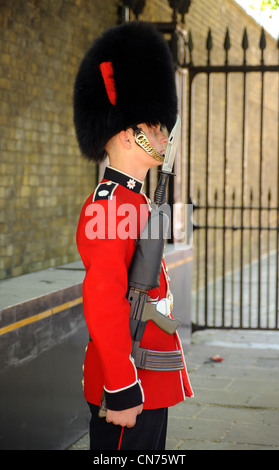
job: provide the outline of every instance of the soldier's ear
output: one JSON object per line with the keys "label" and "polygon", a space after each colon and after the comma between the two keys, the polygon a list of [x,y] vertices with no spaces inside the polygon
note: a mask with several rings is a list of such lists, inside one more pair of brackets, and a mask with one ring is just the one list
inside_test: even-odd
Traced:
{"label": "soldier's ear", "polygon": [[133,135],[130,130],[122,130],[119,134],[119,138],[121,143],[125,148],[130,149],[132,148],[133,139],[134,139]]}

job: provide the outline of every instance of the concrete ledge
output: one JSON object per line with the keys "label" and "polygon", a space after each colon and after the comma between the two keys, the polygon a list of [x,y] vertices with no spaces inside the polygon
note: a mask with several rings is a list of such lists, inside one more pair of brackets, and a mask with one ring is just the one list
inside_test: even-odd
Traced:
{"label": "concrete ledge", "polygon": [[45,350],[50,348],[59,342],[68,335],[72,335],[84,322],[82,306],[81,285],[75,285],[51,295],[46,295],[6,309],[2,314],[3,324],[7,323],[13,316],[14,322],[2,327],[0,331],[6,333],[1,335],[1,344],[0,348],[2,363],[4,368],[19,364],[32,359]]}

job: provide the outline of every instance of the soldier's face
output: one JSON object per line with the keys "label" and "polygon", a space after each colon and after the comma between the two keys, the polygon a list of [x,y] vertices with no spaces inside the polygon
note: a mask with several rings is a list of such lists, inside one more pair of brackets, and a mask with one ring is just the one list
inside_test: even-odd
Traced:
{"label": "soldier's face", "polygon": [[147,138],[152,146],[161,154],[164,155],[167,142],[168,142],[168,138],[166,130],[162,129],[160,125],[152,126],[148,126],[144,123],[138,125],[138,127],[142,129],[145,133]]}

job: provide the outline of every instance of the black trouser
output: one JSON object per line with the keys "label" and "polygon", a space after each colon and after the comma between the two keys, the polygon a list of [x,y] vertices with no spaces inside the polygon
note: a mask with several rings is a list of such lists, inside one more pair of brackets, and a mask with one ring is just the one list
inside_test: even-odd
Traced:
{"label": "black trouser", "polygon": [[88,403],[92,414],[90,422],[90,450],[165,450],[168,415],[168,408],[149,410],[143,410],[141,414],[137,416],[136,425],[132,428],[118,426],[111,423],[107,423],[105,418],[98,418],[99,407]]}

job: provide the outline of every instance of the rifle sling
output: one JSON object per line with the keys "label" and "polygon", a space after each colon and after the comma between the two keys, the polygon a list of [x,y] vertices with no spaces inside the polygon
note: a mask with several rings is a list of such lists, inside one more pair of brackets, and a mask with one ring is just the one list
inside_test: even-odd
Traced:
{"label": "rifle sling", "polygon": [[166,351],[156,351],[143,348],[139,347],[139,342],[135,342],[133,346],[132,352],[132,356],[134,359],[136,367],[140,369],[150,370],[157,371],[169,371],[182,370],[184,369],[184,365],[181,352],[180,350]]}

